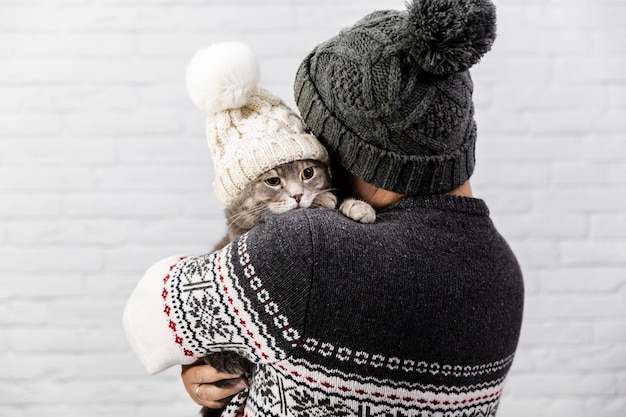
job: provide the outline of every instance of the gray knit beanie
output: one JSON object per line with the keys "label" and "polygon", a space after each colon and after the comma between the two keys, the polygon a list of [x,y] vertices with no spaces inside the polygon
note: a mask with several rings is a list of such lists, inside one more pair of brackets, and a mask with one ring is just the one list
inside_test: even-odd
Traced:
{"label": "gray knit beanie", "polygon": [[476,135],[472,97],[473,84],[468,70],[490,49],[495,38],[496,21],[495,6],[488,0],[413,0],[408,2],[406,11],[379,11],[372,13],[331,39],[317,46],[300,65],[295,82],[295,99],[305,122],[339,164],[360,178],[378,187],[403,194],[420,195],[445,193],[463,184],[473,173]]}

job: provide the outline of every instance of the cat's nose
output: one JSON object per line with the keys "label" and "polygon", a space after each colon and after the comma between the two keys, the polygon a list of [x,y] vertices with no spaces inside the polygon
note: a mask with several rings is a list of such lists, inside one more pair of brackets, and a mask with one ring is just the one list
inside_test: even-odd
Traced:
{"label": "cat's nose", "polygon": [[295,199],[297,203],[300,203],[302,195],[303,194],[296,194],[291,197]]}

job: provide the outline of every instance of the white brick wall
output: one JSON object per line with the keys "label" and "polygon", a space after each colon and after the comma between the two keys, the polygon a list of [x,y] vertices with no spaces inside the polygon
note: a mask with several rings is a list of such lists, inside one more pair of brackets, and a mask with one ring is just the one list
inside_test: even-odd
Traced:
{"label": "white brick wall", "polygon": [[[203,117],[184,95],[183,70],[192,53],[212,41],[239,39],[250,43],[262,59],[262,84],[293,104],[291,85],[298,63],[312,47],[375,8],[403,8],[404,0],[229,0],[0,0],[0,369],[0,417],[53,416],[194,416],[198,408],[185,395],[176,369],[149,378],[127,347],[119,322],[123,305],[143,270],[159,257],[181,252],[207,251],[224,230],[220,207],[210,189],[212,169],[203,135]],[[479,129],[478,164],[473,183],[477,196],[487,199],[497,225],[516,251],[525,272],[527,291],[526,313],[520,347],[501,405],[500,417],[623,417],[626,413],[626,91],[626,3],[622,0],[496,0],[499,12],[499,36],[493,49],[474,70],[476,113]]]}

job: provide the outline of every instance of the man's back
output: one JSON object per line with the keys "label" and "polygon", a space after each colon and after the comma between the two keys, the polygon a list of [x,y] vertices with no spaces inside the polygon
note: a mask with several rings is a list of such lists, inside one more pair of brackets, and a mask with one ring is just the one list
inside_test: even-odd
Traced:
{"label": "man's back", "polygon": [[[476,411],[478,415],[490,415],[495,412],[503,380],[511,365],[518,339],[522,316],[523,288],[521,273],[514,256],[489,219],[483,200],[450,196],[406,197],[382,212],[373,225],[362,225],[325,211],[314,210],[270,218],[250,235],[242,248],[249,252],[249,261],[269,298],[262,301],[271,303],[285,320],[281,324],[297,330],[299,337],[281,356],[282,361],[269,365],[260,365],[252,381],[249,403],[250,411],[268,413],[259,404],[273,404],[272,411],[283,409],[287,415],[306,415],[306,410],[319,409],[336,416],[338,407],[350,415],[372,415],[398,407],[398,415],[419,415],[427,409],[452,414],[462,411]],[[280,339],[282,330],[269,315],[259,314],[273,338]],[[271,261],[266,256],[268,245],[277,251]],[[251,287],[246,296],[252,299],[257,289]]]}

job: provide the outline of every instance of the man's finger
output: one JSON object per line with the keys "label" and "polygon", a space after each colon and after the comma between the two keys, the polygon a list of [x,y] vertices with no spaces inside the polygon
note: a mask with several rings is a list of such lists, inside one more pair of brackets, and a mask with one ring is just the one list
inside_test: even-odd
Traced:
{"label": "man's finger", "polygon": [[226,406],[234,396],[247,387],[247,381],[245,377],[231,379],[230,385],[223,387],[210,383],[198,384],[194,390],[194,400],[199,404],[211,408],[222,408]]}
{"label": "man's finger", "polygon": [[239,374],[219,373],[216,369],[209,365],[197,365],[186,365],[182,367],[182,376],[184,381],[190,384],[200,384],[213,383],[217,381],[224,380],[237,379],[242,376]]}

